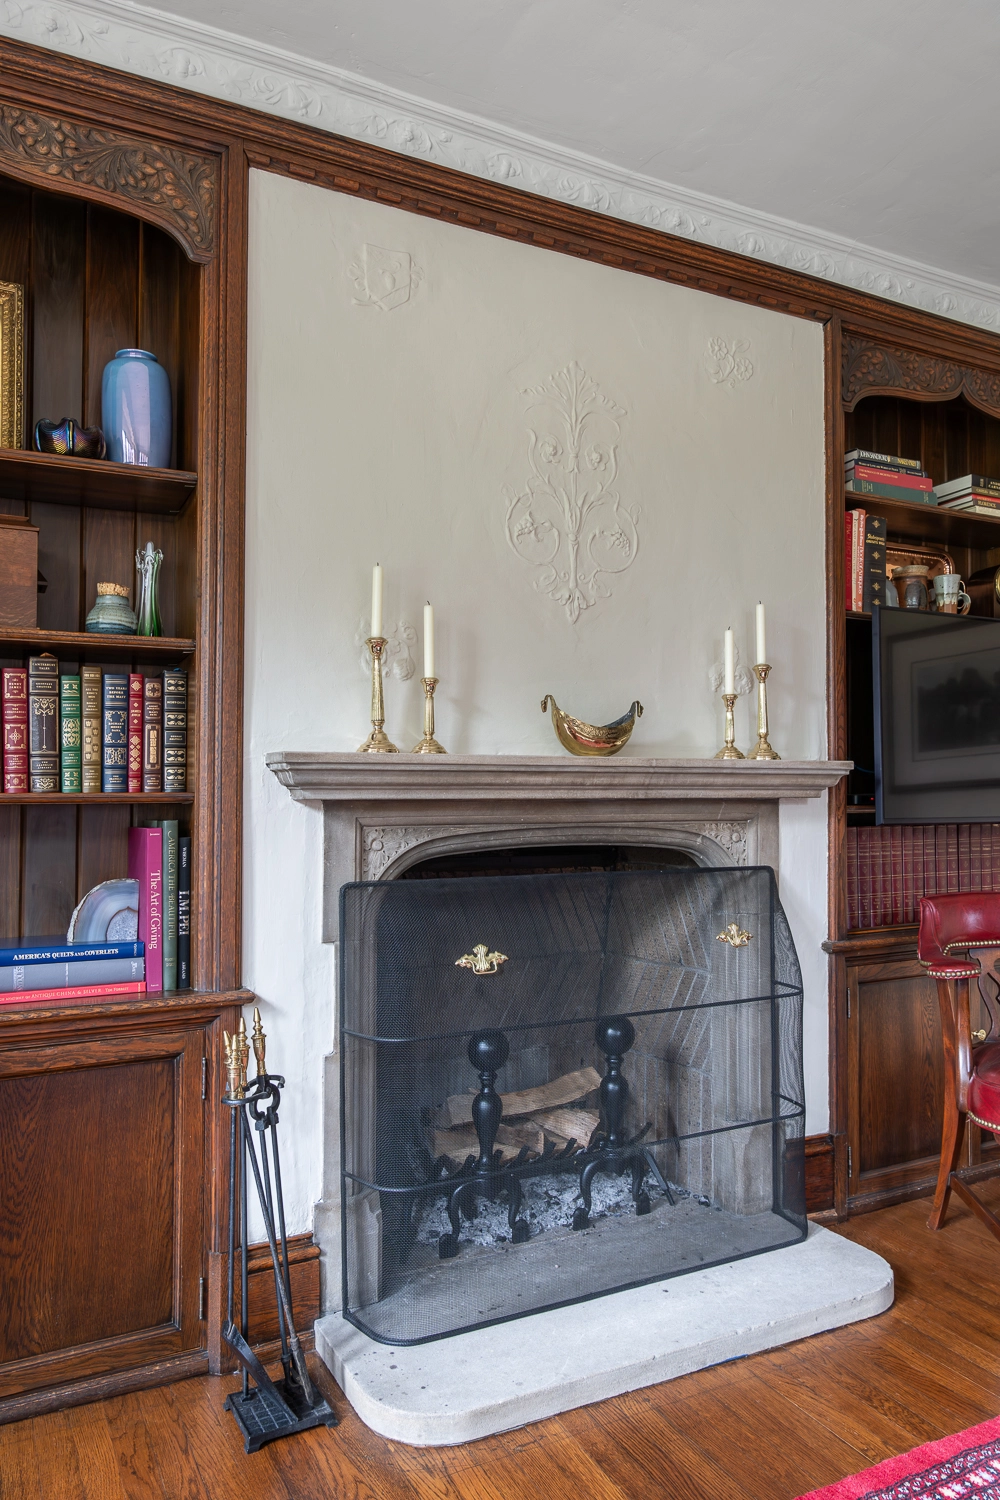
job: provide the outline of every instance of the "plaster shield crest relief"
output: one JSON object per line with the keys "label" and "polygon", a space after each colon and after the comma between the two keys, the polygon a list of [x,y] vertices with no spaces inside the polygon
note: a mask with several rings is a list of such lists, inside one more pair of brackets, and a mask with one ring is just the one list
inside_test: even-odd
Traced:
{"label": "plaster shield crest relief", "polygon": [[0,34],[311,125],[328,132],[362,140],[556,200],[570,203],[981,327],[1000,329],[1000,287],[951,273],[844,237],[667,183],[447,106],[441,106],[352,72],[187,19],[107,0],[0,0]]}
{"label": "plaster shield crest relief", "polygon": [[574,625],[582,613],[612,593],[612,579],[632,565],[638,549],[638,506],[624,507],[617,487],[622,420],[628,415],[575,360],[541,383],[522,392],[527,401],[527,450],[529,471],[522,489],[505,486],[505,536],[516,555],[534,571],[534,587],[561,607]]}
{"label": "plaster shield crest relief", "polygon": [[422,278],[422,273],[406,251],[389,249],[365,243],[357,260],[348,267],[348,274],[354,288],[353,303],[358,306],[375,307],[383,311],[390,311],[408,302]]}
{"label": "plaster shield crest relief", "polygon": [[750,341],[743,339],[734,339],[731,344],[718,336],[709,339],[706,352],[705,361],[710,380],[715,384],[733,388],[738,384],[750,380],[754,373],[754,365],[749,357]]}

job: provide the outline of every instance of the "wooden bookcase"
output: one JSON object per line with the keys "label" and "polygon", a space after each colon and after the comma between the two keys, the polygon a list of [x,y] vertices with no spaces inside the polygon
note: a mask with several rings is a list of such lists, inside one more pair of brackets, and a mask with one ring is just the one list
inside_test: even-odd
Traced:
{"label": "wooden bookcase", "polygon": [[[0,1006],[0,1239],[0,1420],[219,1366],[228,1112],[222,1106],[221,1030],[233,1029],[246,994],[239,988],[242,569],[242,446],[226,451],[229,428],[242,422],[242,363],[226,359],[232,319],[241,348],[243,307],[227,315],[226,287],[242,283],[242,230],[227,216],[228,160],[225,148],[184,141],[180,111],[169,117],[137,106],[112,75],[68,112],[57,88],[0,75],[0,280],[24,285],[26,312],[24,448],[0,451],[0,510],[28,517],[39,529],[39,569],[46,581],[35,630],[0,632],[0,664],[22,666],[30,654],[52,651],[64,673],[90,663],[150,672],[183,665],[189,684],[188,790],[176,795],[0,794],[0,935],[13,938],[65,933],[73,905],[96,882],[126,873],[128,828],[149,818],[176,817],[193,835],[191,991],[93,1003]],[[171,467],[159,470],[38,455],[29,446],[36,419],[69,417],[101,425],[101,372],[118,347],[150,348],[170,375],[174,418]],[[156,640],[88,635],[83,628],[100,580],[135,585],[135,551],[149,539],[162,550],[160,606],[164,635]]]}

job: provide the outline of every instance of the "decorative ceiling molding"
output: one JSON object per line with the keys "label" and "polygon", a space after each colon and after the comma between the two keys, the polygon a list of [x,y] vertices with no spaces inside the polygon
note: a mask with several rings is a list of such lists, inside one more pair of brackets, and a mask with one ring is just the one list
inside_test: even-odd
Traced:
{"label": "decorative ceiling molding", "polygon": [[375,144],[466,173],[753,258],[986,329],[1000,330],[1000,286],[974,281],[818,230],[682,189],[545,142],[463,112],[439,106],[356,75],[189,20],[111,0],[0,0],[0,34]]}

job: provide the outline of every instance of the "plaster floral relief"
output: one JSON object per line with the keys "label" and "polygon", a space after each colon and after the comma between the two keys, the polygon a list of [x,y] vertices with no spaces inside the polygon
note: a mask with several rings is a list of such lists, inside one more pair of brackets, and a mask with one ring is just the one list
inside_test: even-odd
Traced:
{"label": "plaster floral relief", "polygon": [[405,251],[388,249],[365,243],[357,260],[348,267],[348,274],[354,286],[353,303],[358,306],[375,307],[383,311],[390,311],[406,303],[422,279],[422,272],[413,262],[412,257]]}
{"label": "plaster floral relief", "polygon": [[612,594],[612,579],[632,565],[637,555],[639,506],[624,507],[617,487],[621,422],[628,415],[575,360],[538,385],[521,391],[527,399],[527,451],[529,472],[522,489],[505,486],[505,532],[509,544],[518,557],[535,572],[534,587],[559,605],[574,625],[582,613]]}
{"label": "plaster floral relief", "polygon": [[732,344],[718,336],[708,340],[705,361],[710,380],[715,384],[735,388],[737,384],[751,379],[754,373],[754,366],[749,357],[750,340],[733,340]]}
{"label": "plaster floral relief", "polygon": [[[383,624],[383,632],[387,641],[383,656],[383,682],[391,677],[398,681],[408,681],[415,675],[416,667],[412,652],[418,641],[417,631],[408,621],[400,620],[388,630]],[[366,642],[370,633],[370,621],[366,618],[360,618],[355,634],[355,641],[362,675],[370,681],[372,670],[372,657]]]}

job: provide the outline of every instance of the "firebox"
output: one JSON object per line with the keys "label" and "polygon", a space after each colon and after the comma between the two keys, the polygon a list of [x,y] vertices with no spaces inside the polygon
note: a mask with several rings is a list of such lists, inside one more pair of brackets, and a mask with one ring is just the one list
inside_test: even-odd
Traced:
{"label": "firebox", "polygon": [[415,1344],[779,1248],[806,1238],[801,976],[770,868],[674,868],[653,871],[619,870],[349,884],[341,892],[341,1106],[344,1317],[380,1343]]}

